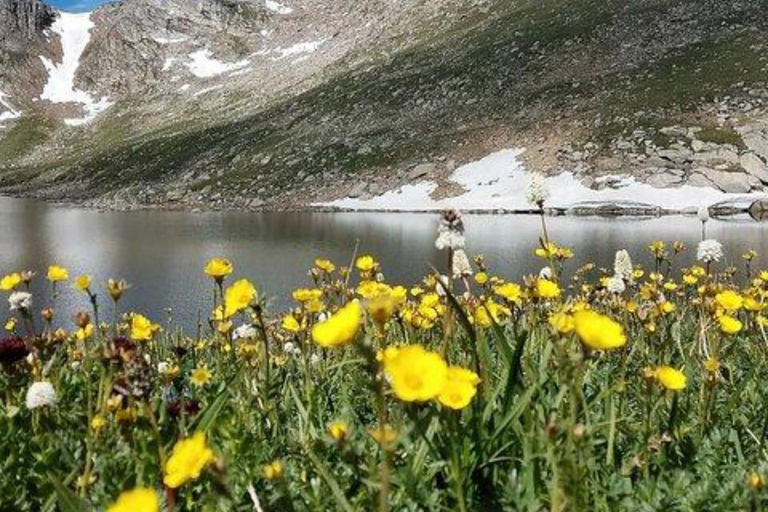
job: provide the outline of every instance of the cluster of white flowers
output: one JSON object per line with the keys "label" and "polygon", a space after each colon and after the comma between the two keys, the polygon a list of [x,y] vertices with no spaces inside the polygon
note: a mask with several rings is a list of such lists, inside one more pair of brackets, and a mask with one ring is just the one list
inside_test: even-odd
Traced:
{"label": "cluster of white flowers", "polygon": [[623,278],[617,275],[615,275],[607,280],[606,287],[609,292],[616,294],[620,294],[624,292],[626,288],[625,283]]}
{"label": "cluster of white flowers", "polygon": [[32,296],[29,292],[18,291],[11,294],[8,300],[10,305],[10,311],[23,310],[30,310],[32,306]]}
{"label": "cluster of white flowers", "polygon": [[57,401],[57,395],[51,383],[46,381],[33,383],[28,390],[26,396],[26,407],[31,410],[47,406],[54,406]]}
{"label": "cluster of white flowers", "polygon": [[163,375],[167,373],[170,367],[170,363],[166,361],[162,361],[157,364],[157,370],[159,374]]}
{"label": "cluster of white flowers", "polygon": [[292,342],[288,342],[284,343],[283,348],[284,352],[287,354],[295,356],[300,356],[301,354],[301,350],[297,345]]}
{"label": "cluster of white flowers", "polygon": [[233,330],[233,337],[235,340],[242,339],[249,339],[257,337],[257,330],[254,326],[247,324],[242,324],[242,325]]}
{"label": "cluster of white flowers", "polygon": [[700,241],[697,248],[697,260],[705,263],[718,262],[723,258],[723,250],[722,245],[717,240],[711,239]]}
{"label": "cluster of white flowers", "polygon": [[460,213],[454,210],[444,212],[441,218],[438,227],[438,236],[434,244],[438,250],[451,249],[456,250],[465,248],[464,228]]}
{"label": "cluster of white flowers", "polygon": [[623,279],[628,282],[631,282],[633,275],[633,267],[631,259],[628,252],[622,249],[616,252],[614,262],[614,273],[616,277]]}
{"label": "cluster of white flowers", "polygon": [[469,259],[464,250],[458,249],[453,253],[452,270],[454,278],[462,278],[472,276],[473,273]]}
{"label": "cluster of white flowers", "polygon": [[549,196],[549,192],[545,177],[540,173],[531,173],[526,191],[526,198],[529,203],[536,206],[541,206]]}
{"label": "cluster of white flowers", "polygon": [[548,266],[547,266],[540,269],[539,274],[539,278],[544,279],[551,280],[553,275],[552,269]]}

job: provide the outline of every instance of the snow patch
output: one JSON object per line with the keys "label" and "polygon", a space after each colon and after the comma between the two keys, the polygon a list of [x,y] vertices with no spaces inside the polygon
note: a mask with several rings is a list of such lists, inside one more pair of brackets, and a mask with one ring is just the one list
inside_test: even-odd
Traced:
{"label": "snow patch", "polygon": [[225,63],[217,60],[212,57],[212,52],[208,49],[203,49],[189,55],[191,61],[186,64],[191,73],[198,78],[208,78],[216,76],[243,68],[250,64],[250,60],[244,60],[234,63]]}
{"label": "snow patch", "polygon": [[96,100],[87,92],[75,88],[74,84],[77,71],[80,65],[80,59],[90,41],[92,29],[95,25],[91,19],[91,13],[75,13],[59,12],[58,17],[50,29],[60,36],[62,51],[62,63],[56,64],[44,56],[40,57],[49,75],[48,81],[45,86],[40,98],[55,103],[77,103],[82,105],[86,113],[85,117],[78,119],[66,119],[65,124],[72,126],[79,126],[89,122],[113,104],[106,97]]}
{"label": "snow patch", "polygon": [[166,45],[171,44],[176,44],[185,42],[189,39],[183,36],[174,38],[168,37],[154,36],[154,41],[160,44]]}
{"label": "snow patch", "polygon": [[193,94],[193,97],[197,98],[198,97],[208,93],[222,88],[224,86],[222,85],[216,85],[211,87],[210,87],[200,90]]}
{"label": "snow patch", "polygon": [[[360,199],[346,198],[318,205],[357,210],[389,210],[418,211],[454,208],[467,211],[476,210],[526,210],[531,208],[525,197],[530,175],[518,157],[525,150],[517,149],[505,149],[487,156],[481,160],[467,164],[455,170],[449,179],[464,188],[466,192],[454,197],[434,201],[430,196],[438,187],[432,180],[411,184],[370,199]],[[766,194],[728,194],[713,188],[685,185],[675,188],[657,188],[626,176],[620,177],[616,188],[594,190],[585,186],[569,171],[545,179],[550,193],[546,206],[565,208],[578,205],[613,203],[640,203],[673,210],[678,210],[728,200],[742,199],[750,196],[763,198]]]}
{"label": "snow patch", "polygon": [[315,41],[299,43],[287,48],[279,48],[271,51],[280,55],[277,59],[283,59],[290,56],[307,53],[315,53],[326,40],[324,39]]}
{"label": "snow patch", "polygon": [[165,61],[162,70],[166,71],[170,70],[178,59],[174,57],[167,57]]}
{"label": "snow patch", "polygon": [[293,9],[280,3],[273,0],[265,0],[266,5],[267,9],[268,9],[279,14],[283,14],[285,15],[293,13]]}
{"label": "snow patch", "polygon": [[0,106],[4,107],[7,110],[4,112],[0,112],[0,123],[16,119],[20,117],[21,112],[16,110],[10,102],[8,102],[6,98],[9,97],[0,89]]}

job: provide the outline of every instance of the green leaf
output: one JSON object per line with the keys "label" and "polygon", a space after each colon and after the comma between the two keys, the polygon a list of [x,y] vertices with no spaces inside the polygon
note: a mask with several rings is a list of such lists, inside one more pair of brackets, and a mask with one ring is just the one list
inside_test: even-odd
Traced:
{"label": "green leaf", "polygon": [[92,509],[90,504],[61,483],[57,477],[53,473],[48,473],[48,478],[54,488],[56,495],[59,508],[62,512],[90,512]]}

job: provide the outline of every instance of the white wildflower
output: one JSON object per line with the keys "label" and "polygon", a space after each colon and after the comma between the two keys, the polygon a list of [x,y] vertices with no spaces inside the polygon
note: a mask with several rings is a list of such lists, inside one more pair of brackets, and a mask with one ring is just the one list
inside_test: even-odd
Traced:
{"label": "white wildflower", "polygon": [[292,342],[286,342],[283,346],[283,348],[284,352],[290,355],[295,355],[297,356],[301,354],[301,350]]}
{"label": "white wildflower", "polygon": [[615,275],[607,280],[606,287],[609,292],[616,294],[620,294],[624,292],[626,288],[625,283],[623,278],[617,275]]}
{"label": "white wildflower", "polygon": [[316,353],[314,353],[310,356],[309,361],[311,365],[315,365],[319,363],[321,361],[321,357]]}
{"label": "white wildflower", "polygon": [[454,252],[453,257],[452,271],[454,278],[460,278],[472,276],[473,273],[470,262],[464,250],[459,249]]}
{"label": "white wildflower", "polygon": [[246,339],[255,338],[257,335],[257,330],[254,326],[247,324],[242,324],[233,331],[233,337],[235,340],[242,339]]}
{"label": "white wildflower", "polygon": [[539,278],[544,279],[551,280],[553,275],[552,269],[548,266],[542,268],[539,272]]}
{"label": "white wildflower", "polygon": [[699,243],[697,249],[697,260],[705,263],[718,262],[723,258],[723,249],[721,244],[717,240],[709,239],[708,240],[704,240]]}
{"label": "white wildflower", "polygon": [[170,368],[170,364],[166,361],[162,361],[157,364],[157,370],[159,374],[166,374]]}
{"label": "white wildflower", "polygon": [[31,385],[26,394],[26,407],[29,409],[35,409],[46,406],[54,406],[57,401],[56,393],[51,383],[46,381],[41,382],[36,382]]}
{"label": "white wildflower", "polygon": [[444,212],[439,222],[438,229],[438,236],[434,244],[438,250],[451,249],[463,249],[465,245],[464,228],[460,212],[453,210],[449,210]]}
{"label": "white wildflower", "polygon": [[625,250],[620,250],[616,252],[614,262],[614,271],[615,275],[629,282],[632,280],[633,272],[633,267],[631,259],[628,252]]}
{"label": "white wildflower", "polygon": [[541,173],[535,172],[536,173],[531,173],[526,191],[526,199],[530,204],[541,207],[549,196],[549,192],[545,177]]}
{"label": "white wildflower", "polygon": [[31,309],[32,303],[32,295],[27,292],[19,291],[11,294],[8,300],[10,305],[10,311],[21,310],[27,310]]}
{"label": "white wildflower", "polygon": [[705,223],[710,220],[710,215],[708,206],[703,205],[698,208],[697,215],[699,220],[703,223]]}

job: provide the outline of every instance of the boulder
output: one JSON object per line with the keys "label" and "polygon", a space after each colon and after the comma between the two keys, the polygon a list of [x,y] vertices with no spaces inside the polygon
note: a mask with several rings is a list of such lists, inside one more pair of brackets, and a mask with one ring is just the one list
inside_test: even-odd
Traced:
{"label": "boulder", "polygon": [[740,165],[750,174],[764,183],[768,183],[768,165],[759,157],[753,153],[747,153],[740,156]]}
{"label": "boulder", "polygon": [[658,151],[657,154],[660,158],[668,160],[676,164],[682,164],[692,159],[693,155],[691,151],[683,148],[677,149],[669,148]]}
{"label": "boulder", "polygon": [[409,180],[414,180],[432,175],[436,171],[437,167],[434,163],[424,163],[416,166],[409,172],[408,177]]}
{"label": "boulder", "polygon": [[677,169],[662,170],[661,169],[650,172],[650,176],[644,181],[650,185],[657,188],[666,188],[681,185],[684,177],[684,171]]}
{"label": "boulder", "polygon": [[761,132],[757,131],[753,131],[748,133],[743,134],[742,138],[746,146],[756,154],[767,161],[768,161],[768,136]]}
{"label": "boulder", "polygon": [[353,186],[351,190],[346,195],[351,198],[359,198],[365,194],[366,194],[366,189],[367,185],[363,182],[359,182]]}
{"label": "boulder", "polygon": [[693,171],[687,183],[693,186],[714,186],[727,193],[744,193],[749,192],[752,187],[750,183],[750,177],[747,173],[717,170],[706,167],[696,167]]}

